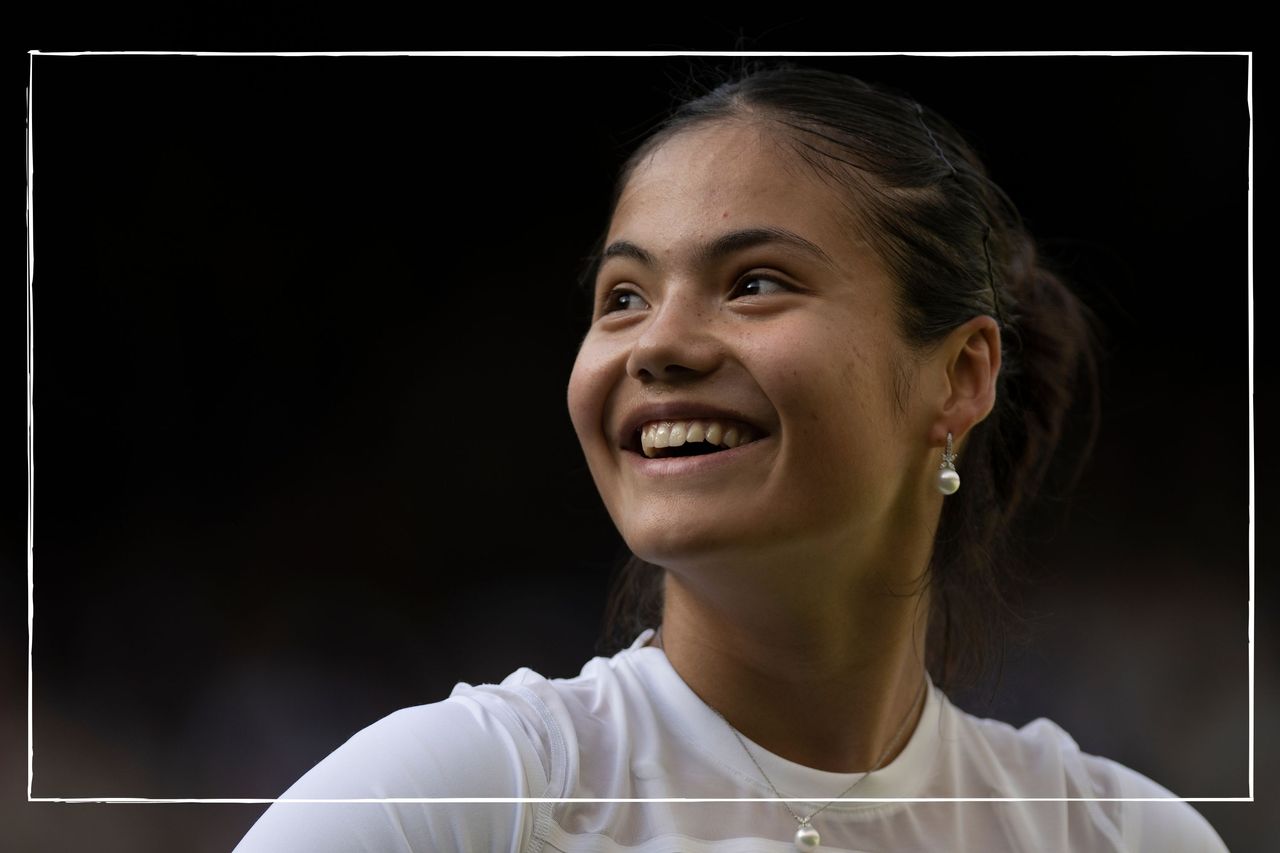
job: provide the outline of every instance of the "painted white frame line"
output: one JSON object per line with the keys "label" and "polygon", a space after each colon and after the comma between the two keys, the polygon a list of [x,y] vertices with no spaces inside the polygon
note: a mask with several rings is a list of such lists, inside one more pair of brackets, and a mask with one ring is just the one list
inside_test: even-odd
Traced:
{"label": "painted white frame line", "polygon": [[802,57],[896,56],[976,57],[981,56],[1146,56],[1231,55],[1247,57],[1246,102],[1249,113],[1247,211],[1248,235],[1247,301],[1249,449],[1249,501],[1248,512],[1249,596],[1247,604],[1248,712],[1248,796],[1228,797],[1118,798],[1011,798],[991,797],[837,798],[829,802],[1182,802],[1254,802],[1255,798],[1255,670],[1255,501],[1253,236],[1253,191],[1252,51],[1018,51],[940,52],[891,51],[871,52],[812,51],[409,51],[327,52],[111,51],[31,51],[29,55],[27,94],[26,160],[27,170],[26,222],[27,226],[27,459],[28,463],[27,522],[28,626],[27,801],[58,803],[210,803],[231,804],[312,803],[462,803],[631,802],[814,802],[814,798],[396,798],[370,799],[33,797],[32,661],[34,602],[33,550],[34,478],[32,389],[34,380],[32,283],[34,270],[32,75],[33,60],[35,55],[70,57],[96,55],[258,57],[416,56],[435,57],[555,57],[590,56],[665,57],[793,56]]}

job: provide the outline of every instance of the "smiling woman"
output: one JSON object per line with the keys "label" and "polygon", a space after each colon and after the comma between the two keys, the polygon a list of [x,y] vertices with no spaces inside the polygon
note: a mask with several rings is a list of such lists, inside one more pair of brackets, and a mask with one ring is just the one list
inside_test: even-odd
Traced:
{"label": "smiling woman", "polygon": [[[593,420],[603,417],[611,356],[637,381],[614,392],[648,399],[679,395],[679,387],[695,386],[714,399],[736,368],[749,370],[769,409],[754,428],[794,453],[787,468],[765,466],[773,485],[790,469],[795,495],[771,494],[753,483],[740,492],[765,506],[770,523],[787,524],[782,507],[800,526],[775,533],[740,510],[733,516],[753,532],[787,544],[808,533],[856,539],[867,567],[895,566],[897,584],[929,581],[935,673],[943,684],[982,667],[985,648],[972,633],[975,625],[998,626],[1000,550],[1023,495],[1034,492],[1052,457],[1079,367],[1095,394],[1096,367],[1086,308],[1042,268],[1011,207],[955,132],[910,100],[811,71],[756,77],[684,107],[627,162],[615,192],[614,214],[594,278],[595,314],[570,384],[570,409],[606,505],[637,558],[645,556],[626,531],[644,511],[614,504],[602,455],[593,453]],[[940,497],[918,489],[938,459],[918,453],[920,445],[943,448],[950,433],[968,460],[966,498],[943,509]],[[627,567],[618,590],[647,583],[650,602],[671,556],[654,556]],[[764,572],[784,554],[765,555],[752,538],[736,530],[735,572],[759,558]],[[656,614],[619,602],[620,640],[633,635]],[[847,544],[825,544],[841,563],[831,583],[812,592],[824,598],[848,577]],[[647,228],[664,261],[627,232]],[[650,368],[643,359],[674,357],[662,347],[684,348],[683,358]],[[679,304],[678,281],[704,291]],[[765,280],[774,292],[743,294],[742,286]],[[782,412],[793,421],[784,431],[765,425]],[[662,501],[662,511],[683,518],[687,508]],[[697,414],[667,402],[670,416]],[[1017,322],[1002,328],[996,320],[1007,311]],[[904,130],[916,146],[902,149]],[[1018,399],[1031,382],[1036,393]],[[831,618],[846,621],[838,605]]]}
{"label": "smiling woman", "polygon": [[[776,63],[751,70],[684,104],[633,153],[618,177],[609,220],[585,277],[593,310],[568,383],[568,413],[604,505],[632,555],[611,604],[612,629],[623,649],[590,662],[575,679],[548,679],[524,667],[497,685],[459,685],[448,700],[399,712],[360,733],[290,788],[288,799],[495,797],[546,798],[546,802],[314,806],[278,802],[237,848],[242,851],[434,850],[597,851],[921,850],[1160,851],[1225,849],[1209,824],[1185,802],[1131,802],[1174,794],[1117,762],[1083,753],[1061,728],[1042,718],[1020,729],[963,712],[947,699],[950,686],[981,668],[987,647],[998,649],[1003,560],[1018,512],[1042,483],[1074,398],[1096,394],[1096,348],[1088,308],[1041,264],[1015,209],[955,129],[913,99],[834,73]],[[694,798],[710,802],[624,802],[633,799]],[[995,802],[903,802],[940,797]]]}

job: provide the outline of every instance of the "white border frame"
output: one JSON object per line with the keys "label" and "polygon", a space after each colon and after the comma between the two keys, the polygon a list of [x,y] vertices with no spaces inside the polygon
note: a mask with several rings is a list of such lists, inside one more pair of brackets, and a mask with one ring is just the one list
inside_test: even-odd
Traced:
{"label": "white border frame", "polygon": [[813,802],[812,798],[412,798],[350,799],[226,798],[32,797],[34,754],[32,718],[33,676],[32,660],[34,607],[33,532],[34,459],[33,452],[34,418],[32,394],[34,380],[32,283],[34,267],[32,76],[34,56],[79,56],[92,55],[298,57],[335,56],[528,57],[609,56],[644,57],[681,56],[769,56],[826,57],[863,56],[1128,56],[1235,55],[1248,57],[1246,99],[1250,115],[1247,202],[1248,240],[1249,471],[1249,582],[1247,651],[1249,671],[1249,711],[1248,796],[1224,797],[1122,798],[966,798],[959,797],[869,798],[836,798],[829,802],[1174,802],[1255,802],[1255,684],[1255,518],[1254,445],[1253,162],[1252,51],[1014,51],[970,52],[712,51],[408,51],[228,52],[206,51],[33,51],[29,52],[26,129],[27,319],[26,327],[27,349],[27,572],[28,674],[27,695],[27,801],[70,803],[179,803],[266,804],[280,802],[311,803],[494,803],[597,802]]}

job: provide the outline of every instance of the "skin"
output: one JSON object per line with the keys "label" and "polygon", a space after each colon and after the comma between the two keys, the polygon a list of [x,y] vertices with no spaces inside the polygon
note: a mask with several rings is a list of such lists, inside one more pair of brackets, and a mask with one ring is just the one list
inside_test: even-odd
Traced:
{"label": "skin", "polygon": [[[889,749],[889,762],[910,737],[889,744],[905,717],[911,732],[919,715],[928,606],[922,583],[944,498],[934,484],[948,430],[954,434],[963,478],[963,436],[992,411],[1000,362],[999,330],[992,317],[974,317],[925,354],[913,355],[899,336],[891,302],[895,286],[873,250],[848,226],[849,199],[811,175],[763,122],[733,121],[693,128],[666,142],[635,170],[613,214],[606,242],[629,240],[652,255],[652,266],[630,257],[608,258],[600,268],[593,321],[578,353],[567,392],[571,420],[606,508],[633,553],[666,569],[662,646],[672,665],[689,687],[754,743],[796,763],[831,772],[865,772]],[[770,434],[736,462],[702,474],[658,478],[642,476],[618,443],[623,419],[638,405],[669,400],[706,402],[739,410]],[[732,230],[781,227],[817,245],[825,259],[774,243],[750,247],[714,261],[698,262],[696,248]],[[910,378],[902,412],[894,404],[895,364]]]}

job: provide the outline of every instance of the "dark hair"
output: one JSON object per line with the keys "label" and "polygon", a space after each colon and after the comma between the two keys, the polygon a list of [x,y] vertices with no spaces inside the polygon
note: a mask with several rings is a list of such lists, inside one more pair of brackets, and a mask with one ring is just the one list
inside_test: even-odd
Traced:
{"label": "dark hair", "polygon": [[[1095,442],[1098,425],[1098,340],[1096,315],[1043,265],[1014,205],[989,178],[974,152],[949,123],[908,96],[837,73],[778,62],[744,68],[709,92],[684,102],[625,160],[613,190],[611,212],[637,164],[674,135],[710,122],[744,120],[768,125],[820,179],[852,196],[850,223],[875,249],[898,285],[895,302],[900,333],[913,354],[921,356],[959,325],[980,314],[995,316],[1002,335],[1002,362],[994,411],[970,430],[959,465],[964,490],[944,501],[932,556],[923,580],[931,590],[927,664],[936,682],[945,687],[976,681],[987,670],[993,651],[1000,660],[1011,628],[1018,622],[1009,595],[1014,559],[1012,523],[1027,499],[1038,494],[1060,441],[1068,412],[1080,389],[1089,393],[1091,419],[1087,441],[1072,478],[1073,485]],[[663,570],[630,554],[614,578],[598,650],[609,655],[661,620]],[[580,283],[592,290],[604,238],[603,233]],[[899,411],[910,392],[909,372],[899,369],[894,382]]]}

